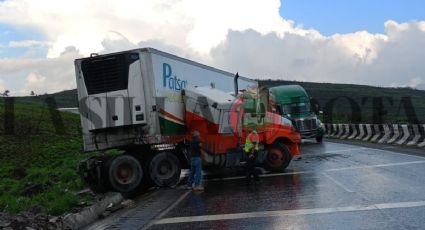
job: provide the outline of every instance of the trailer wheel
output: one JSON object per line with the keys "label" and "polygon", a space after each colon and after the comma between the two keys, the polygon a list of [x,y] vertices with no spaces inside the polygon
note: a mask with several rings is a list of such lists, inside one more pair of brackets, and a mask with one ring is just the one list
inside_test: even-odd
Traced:
{"label": "trailer wheel", "polygon": [[292,158],[288,148],[285,144],[277,142],[279,143],[275,143],[269,147],[267,153],[265,161],[265,167],[266,169],[271,171],[276,172],[284,171],[287,167],[289,164]]}
{"label": "trailer wheel", "polygon": [[119,192],[126,193],[130,193],[134,191],[140,184],[143,177],[143,171],[140,163],[135,157],[128,155],[121,155],[110,159],[107,165],[108,176],[110,185],[114,190]]}
{"label": "trailer wheel", "polygon": [[181,165],[179,160],[176,155],[170,152],[159,152],[161,153],[154,154],[150,160],[148,166],[149,176],[151,180],[156,186],[163,187],[173,187],[177,185],[179,181],[181,172]]}

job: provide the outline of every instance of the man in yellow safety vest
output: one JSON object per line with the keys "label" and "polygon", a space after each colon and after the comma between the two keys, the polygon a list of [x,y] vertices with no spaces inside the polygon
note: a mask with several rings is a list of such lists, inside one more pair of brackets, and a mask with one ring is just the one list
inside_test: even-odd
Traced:
{"label": "man in yellow safety vest", "polygon": [[254,130],[252,130],[248,136],[246,138],[244,147],[244,151],[247,155],[246,171],[247,183],[250,183],[251,179],[251,176],[253,176],[256,182],[257,181],[258,183],[259,179],[258,173],[256,170],[257,157],[259,148],[259,137],[258,133]]}

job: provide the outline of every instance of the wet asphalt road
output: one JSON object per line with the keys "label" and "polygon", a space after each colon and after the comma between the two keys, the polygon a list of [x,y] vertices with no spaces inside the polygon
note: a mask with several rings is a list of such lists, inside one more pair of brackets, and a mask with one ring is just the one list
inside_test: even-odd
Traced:
{"label": "wet asphalt road", "polygon": [[218,179],[211,176],[205,182],[206,192],[193,192],[181,189],[164,189],[153,191],[138,198],[136,207],[123,211],[95,224],[90,228],[125,229],[425,229],[425,157],[405,153],[404,149],[379,149],[345,143],[327,142],[323,144],[307,143],[302,146],[302,155],[293,160],[285,173],[264,175],[259,185],[246,185],[243,178],[236,176]]}

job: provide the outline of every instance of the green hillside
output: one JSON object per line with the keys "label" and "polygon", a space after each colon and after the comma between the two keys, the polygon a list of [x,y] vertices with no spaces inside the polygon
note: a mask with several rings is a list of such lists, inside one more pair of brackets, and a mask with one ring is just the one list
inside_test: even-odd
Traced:
{"label": "green hillside", "polygon": [[44,103],[47,98],[51,98],[53,97],[56,104],[58,108],[73,108],[78,107],[77,89],[72,89],[74,90],[67,90],[51,94],[47,94],[35,96],[31,96],[19,97],[16,99],[21,102],[43,103]]}
{"label": "green hillside", "polygon": [[89,156],[82,152],[82,139],[80,131],[79,115],[68,113],[60,113],[55,110],[49,110],[48,106],[40,101],[35,104],[36,98],[31,99],[35,102],[23,102],[28,99],[16,99],[14,105],[5,110],[5,98],[0,98],[0,179],[0,211],[17,212],[29,209],[34,206],[41,206],[45,212],[52,214],[60,214],[67,211],[85,201],[91,200],[93,198],[77,195],[76,192],[85,186],[77,174],[77,166],[79,161]]}

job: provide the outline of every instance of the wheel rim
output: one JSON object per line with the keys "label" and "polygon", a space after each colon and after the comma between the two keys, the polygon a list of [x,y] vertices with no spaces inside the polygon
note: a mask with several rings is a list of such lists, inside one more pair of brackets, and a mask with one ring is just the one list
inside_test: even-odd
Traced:
{"label": "wheel rim", "polygon": [[175,173],[176,169],[171,162],[165,159],[162,159],[158,164],[156,168],[156,174],[158,178],[162,180],[171,178]]}
{"label": "wheel rim", "polygon": [[279,167],[283,165],[284,161],[284,156],[283,151],[277,148],[274,148],[270,149],[267,155],[267,159],[270,166],[275,167]]}
{"label": "wheel rim", "polygon": [[121,184],[128,184],[132,183],[135,179],[135,174],[134,169],[130,164],[126,163],[121,163],[123,164],[118,165],[115,171],[114,176],[116,181]]}
{"label": "wheel rim", "polygon": [[112,189],[119,192],[125,192],[125,193],[134,191],[139,185],[143,178],[143,172],[139,161],[135,157],[128,155],[121,155],[116,157],[111,158],[107,165],[108,174],[109,178],[109,182]]}
{"label": "wheel rim", "polygon": [[153,182],[158,186],[168,186],[172,185],[177,182],[178,182],[180,170],[179,166],[174,161],[172,157],[167,154],[161,154],[153,158],[150,164],[150,175]]}

